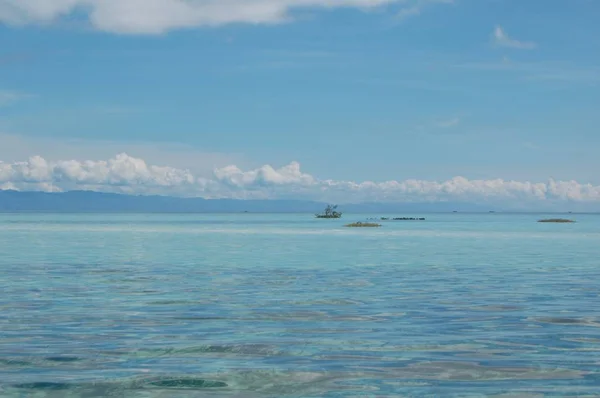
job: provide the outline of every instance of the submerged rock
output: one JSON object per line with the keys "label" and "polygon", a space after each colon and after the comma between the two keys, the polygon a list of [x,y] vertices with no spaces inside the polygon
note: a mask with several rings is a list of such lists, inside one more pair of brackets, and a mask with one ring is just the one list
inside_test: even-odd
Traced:
{"label": "submerged rock", "polygon": [[19,389],[40,390],[66,390],[71,388],[72,386],[66,383],[50,382],[34,382],[32,383],[25,383],[12,386]]}
{"label": "submerged rock", "polygon": [[540,223],[575,223],[575,221],[574,220],[558,218],[553,218],[555,219],[545,219],[537,221]]}
{"label": "submerged rock", "polygon": [[184,389],[193,389],[216,388],[221,388],[229,386],[226,383],[219,381],[200,379],[183,379],[170,379],[154,381],[148,384],[155,387],[167,388]]}

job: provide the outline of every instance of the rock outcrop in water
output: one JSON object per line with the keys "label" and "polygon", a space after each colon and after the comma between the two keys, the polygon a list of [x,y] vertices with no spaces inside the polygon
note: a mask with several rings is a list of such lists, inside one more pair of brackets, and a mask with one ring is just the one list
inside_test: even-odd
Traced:
{"label": "rock outcrop in water", "polygon": [[545,219],[537,221],[540,223],[575,223],[575,221],[574,220],[558,218],[553,218],[555,219]]}
{"label": "rock outcrop in water", "polygon": [[344,227],[355,228],[372,228],[381,227],[381,225],[376,223],[371,223],[355,222],[357,223],[348,224]]}

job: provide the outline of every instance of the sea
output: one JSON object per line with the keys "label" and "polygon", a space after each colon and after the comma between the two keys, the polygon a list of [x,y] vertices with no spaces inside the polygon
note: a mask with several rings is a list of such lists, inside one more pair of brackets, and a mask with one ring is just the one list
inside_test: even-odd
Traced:
{"label": "sea", "polygon": [[[0,397],[169,397],[257,397],[600,397],[600,215],[584,214],[553,215],[488,213],[348,215],[339,220],[320,220],[309,214],[4,214],[0,215]],[[344,224],[379,216],[425,217],[425,221],[382,221],[380,228],[344,228]],[[549,217],[568,217],[578,222],[570,224],[543,224],[536,221]]]}

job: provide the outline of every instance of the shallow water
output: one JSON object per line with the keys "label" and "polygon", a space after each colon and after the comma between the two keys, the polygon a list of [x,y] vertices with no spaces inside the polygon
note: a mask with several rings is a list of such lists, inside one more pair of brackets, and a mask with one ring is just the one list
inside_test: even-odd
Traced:
{"label": "shallow water", "polygon": [[349,216],[342,220],[315,220],[307,215],[0,215],[0,397],[363,397],[442,396],[481,397],[600,396],[600,215],[572,215],[578,224],[536,224],[543,215],[467,214],[429,214],[424,222],[384,222],[382,229],[344,229],[343,223],[365,220],[368,216]]}

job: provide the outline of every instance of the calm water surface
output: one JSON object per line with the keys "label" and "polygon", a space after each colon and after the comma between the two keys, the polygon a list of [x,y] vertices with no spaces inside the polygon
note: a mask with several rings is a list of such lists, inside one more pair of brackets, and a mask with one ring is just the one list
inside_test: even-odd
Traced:
{"label": "calm water surface", "polygon": [[239,215],[0,215],[0,396],[5,397],[416,397],[572,397],[600,396],[600,215],[574,215],[578,224],[537,224],[538,215],[469,214],[427,215],[427,222],[386,222],[381,229],[344,230],[343,223],[364,220],[366,216],[347,216],[343,221],[315,220],[309,215]]}

